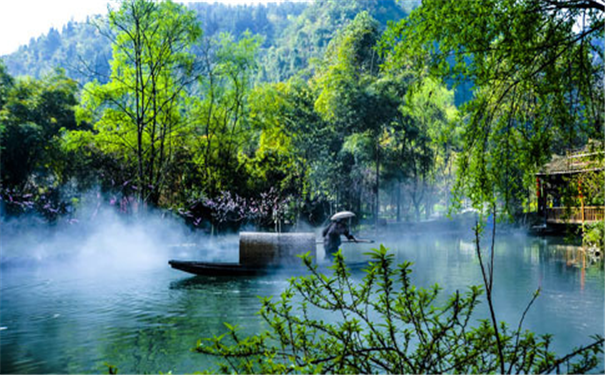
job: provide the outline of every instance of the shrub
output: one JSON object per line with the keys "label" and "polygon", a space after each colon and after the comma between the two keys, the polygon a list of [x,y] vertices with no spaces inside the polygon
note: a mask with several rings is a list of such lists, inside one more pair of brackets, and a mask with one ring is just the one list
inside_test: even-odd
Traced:
{"label": "shrub", "polygon": [[605,246],[605,221],[597,221],[597,222],[586,224],[584,229],[583,236],[583,240],[586,245],[599,249],[603,249]]}
{"label": "shrub", "polygon": [[[223,335],[198,341],[195,351],[219,357],[219,372],[252,373],[535,373],[567,372],[584,373],[599,365],[599,354],[603,352],[603,337],[594,335],[593,342],[562,357],[557,357],[550,349],[551,335],[538,336],[531,332],[522,330],[523,317],[537,296],[537,291],[515,330],[511,330],[505,323],[500,323],[497,330],[489,320],[481,320],[474,326],[473,312],[483,292],[482,287],[472,286],[464,293],[457,291],[441,307],[435,304],[441,288],[437,284],[429,289],[418,288],[410,283],[411,265],[409,261],[393,268],[393,256],[382,246],[370,253],[372,259],[361,282],[354,282],[340,252],[336,255],[330,277],[321,273],[308,254],[302,258],[311,275],[291,279],[289,286],[278,301],[273,302],[271,298],[263,298],[260,314],[268,325],[268,330],[249,337],[240,337],[237,326],[226,324],[228,331]],[[324,313],[337,314],[337,322],[327,322],[320,318]]]}

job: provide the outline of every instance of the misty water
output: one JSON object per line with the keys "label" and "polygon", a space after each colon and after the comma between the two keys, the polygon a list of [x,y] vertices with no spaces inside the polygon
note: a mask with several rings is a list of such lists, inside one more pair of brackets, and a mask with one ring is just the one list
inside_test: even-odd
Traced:
{"label": "misty water", "polygon": [[[214,242],[201,236],[184,247],[177,229],[162,231],[152,225],[131,227],[127,224],[84,235],[69,234],[65,239],[49,231],[42,236],[26,236],[7,238],[4,232],[0,292],[0,315],[1,373],[95,373],[108,371],[104,363],[113,364],[122,373],[192,372],[212,368],[215,359],[191,352],[198,339],[226,332],[223,322],[240,325],[245,333],[257,332],[264,327],[256,313],[260,306],[258,296],[278,295],[288,286],[285,275],[246,277],[196,277],[170,268],[166,262],[171,258],[237,261],[237,237],[224,238]],[[567,245],[562,238],[536,238],[517,233],[499,235],[496,242],[494,291],[498,318],[515,326],[535,290],[539,287],[543,290],[527,316],[524,327],[539,333],[554,333],[554,349],[561,353],[588,342],[590,335],[604,332],[604,273],[601,261],[593,262],[573,245]],[[397,262],[414,261],[412,279],[418,285],[426,288],[438,282],[444,289],[443,296],[481,283],[481,276],[470,232],[453,235],[394,235],[383,237],[382,242],[393,250]],[[360,260],[372,244],[347,244],[342,248],[349,259]],[[477,319],[486,317],[485,302],[477,311]],[[362,271],[354,271],[353,278],[362,278]]]}

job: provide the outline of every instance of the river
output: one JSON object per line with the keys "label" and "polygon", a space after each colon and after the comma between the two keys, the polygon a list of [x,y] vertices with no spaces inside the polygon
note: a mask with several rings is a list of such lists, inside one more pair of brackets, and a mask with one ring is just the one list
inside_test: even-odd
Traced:
{"label": "river", "polygon": [[[138,262],[144,254],[136,253],[127,263],[86,257],[3,266],[0,275],[0,368],[2,373],[98,373],[107,371],[106,363],[116,366],[120,373],[189,373],[211,368],[214,359],[191,351],[198,339],[225,332],[224,322],[241,325],[248,334],[262,329],[263,325],[255,314],[261,306],[257,296],[278,295],[288,284],[284,277],[279,275],[235,278],[196,277],[171,269],[167,264],[168,258],[209,258],[202,243],[198,248],[178,248],[153,256],[149,262]],[[560,238],[538,238],[519,234],[500,234],[496,240],[494,292],[498,319],[515,326],[535,290],[540,286],[541,294],[528,314],[524,327],[539,333],[554,333],[553,348],[561,354],[588,342],[590,334],[604,334],[604,275],[602,261],[592,262],[576,246],[568,245]],[[481,283],[481,276],[471,236],[446,235],[425,237],[392,235],[383,241],[393,252],[397,262],[414,261],[412,279],[419,286],[428,287],[438,282],[443,288],[443,296]],[[345,254],[356,261],[371,245],[345,245]],[[232,241],[221,256],[223,261],[237,261],[236,241]],[[484,302],[477,312],[477,318],[486,317]]]}

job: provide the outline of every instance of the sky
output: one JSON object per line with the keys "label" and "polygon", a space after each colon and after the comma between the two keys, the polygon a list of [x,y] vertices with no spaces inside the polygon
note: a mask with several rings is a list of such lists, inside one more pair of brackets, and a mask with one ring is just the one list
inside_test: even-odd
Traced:
{"label": "sky", "polygon": [[[20,45],[27,44],[30,39],[47,33],[51,26],[59,30],[70,20],[81,21],[85,20],[87,16],[97,14],[106,14],[108,2],[115,7],[116,0],[0,0],[0,56],[16,51]],[[201,0],[205,2],[220,2],[230,4],[248,4],[274,2],[279,2],[283,0]],[[192,2],[190,1],[178,1],[182,2]]]}

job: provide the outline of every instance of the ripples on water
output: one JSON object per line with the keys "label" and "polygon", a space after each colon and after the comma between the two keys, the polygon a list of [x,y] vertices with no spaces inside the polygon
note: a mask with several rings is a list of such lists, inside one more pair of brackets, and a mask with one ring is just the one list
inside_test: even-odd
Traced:
{"label": "ripples on water", "polygon": [[[256,313],[260,306],[258,296],[279,295],[288,285],[285,276],[228,278],[194,277],[172,269],[163,260],[138,267],[110,264],[54,263],[17,267],[3,267],[0,279],[0,318],[1,372],[6,373],[64,373],[105,372],[104,361],[114,365],[123,373],[191,372],[207,369],[214,360],[190,351],[199,338],[225,333],[223,322],[241,325],[244,334],[257,332],[264,327]],[[527,317],[525,327],[540,333],[555,333],[555,350],[566,351],[587,341],[590,335],[604,331],[604,276],[602,263],[594,264],[579,255],[577,248],[566,245],[558,239],[544,239],[521,236],[500,236],[496,247],[495,296],[499,319],[515,325],[534,290],[541,286],[542,293]],[[435,237],[429,240],[416,237],[389,239],[384,243],[394,251],[397,263],[407,260],[414,261],[412,278],[417,285],[425,287],[438,283],[444,288],[442,299],[459,289],[482,282],[472,241],[452,237]],[[360,260],[369,246],[357,244],[344,249],[349,259]],[[478,309],[478,318],[486,314],[485,305]]]}

